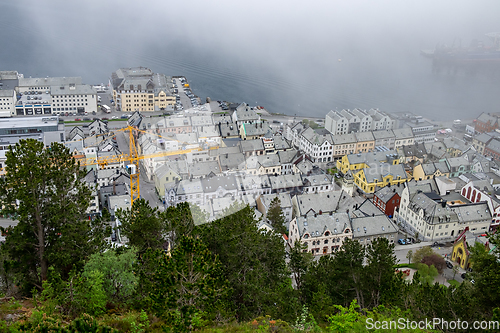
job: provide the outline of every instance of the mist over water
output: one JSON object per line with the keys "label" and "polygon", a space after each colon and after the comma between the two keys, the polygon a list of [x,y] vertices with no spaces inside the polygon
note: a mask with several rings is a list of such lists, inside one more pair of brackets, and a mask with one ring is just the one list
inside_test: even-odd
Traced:
{"label": "mist over water", "polygon": [[469,76],[463,75],[433,74],[431,61],[420,56],[420,49],[433,49],[437,43],[468,45],[473,38],[489,42],[483,34],[499,30],[500,1],[435,1],[425,0],[416,2],[380,0],[336,1],[269,1],[257,0],[241,4],[233,1],[208,1],[194,0],[189,2],[94,0],[76,2],[59,0],[46,1],[0,0],[0,41],[4,47],[0,49],[1,70],[16,70],[27,76],[81,76],[86,84],[106,83],[112,72],[121,67],[144,66],[168,75],[186,75],[194,92],[201,97],[262,105],[272,112],[322,117],[331,109],[376,108],[390,112],[413,112],[435,120],[473,118],[483,111],[498,112],[500,77],[484,75]]}

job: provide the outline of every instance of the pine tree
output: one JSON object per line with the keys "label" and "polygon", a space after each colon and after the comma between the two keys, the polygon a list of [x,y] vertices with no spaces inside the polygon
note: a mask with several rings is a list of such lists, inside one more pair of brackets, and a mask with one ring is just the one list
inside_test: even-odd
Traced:
{"label": "pine tree", "polygon": [[75,265],[83,267],[84,259],[103,246],[105,228],[99,220],[90,221],[86,214],[86,210],[89,206],[91,190],[82,180],[85,174],[66,147],[59,143],[53,143],[47,150],[43,143],[32,139],[22,140],[6,152],[6,176],[0,180],[0,198],[4,214],[13,216],[19,221],[17,225],[6,230],[7,237],[4,245],[15,264],[15,270],[23,275],[24,287],[31,289],[33,285],[41,289],[42,281],[46,280],[49,266],[54,266],[64,277]]}
{"label": "pine tree", "polygon": [[160,249],[165,242],[164,237],[166,233],[166,224],[164,219],[157,208],[151,208],[146,200],[142,198],[135,200],[131,209],[124,210],[118,209],[117,216],[121,224],[120,230],[122,234],[127,237],[129,241],[129,245],[137,248],[139,255],[144,253],[148,249]]}
{"label": "pine tree", "polygon": [[220,261],[207,248],[200,239],[189,236],[181,236],[173,250],[169,254],[149,251],[146,256],[152,255],[154,258],[158,258],[156,269],[152,277],[153,284],[151,295],[154,310],[159,318],[164,318],[177,332],[193,331],[200,322],[208,319],[226,306],[227,292],[228,292],[227,283],[224,277]]}
{"label": "pine tree", "polygon": [[267,218],[270,223],[277,233],[282,234],[286,234],[287,230],[286,226],[285,225],[285,219],[281,206],[281,202],[278,196],[272,200],[269,208],[267,214]]}

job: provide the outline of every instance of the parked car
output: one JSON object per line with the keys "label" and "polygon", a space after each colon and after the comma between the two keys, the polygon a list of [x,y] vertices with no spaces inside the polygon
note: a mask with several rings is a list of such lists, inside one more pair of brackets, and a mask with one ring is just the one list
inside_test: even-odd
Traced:
{"label": "parked car", "polygon": [[79,118],[75,118],[75,121],[81,121],[81,119]]}
{"label": "parked car", "polygon": [[100,119],[104,120],[108,120],[110,119],[106,117],[104,117]]}
{"label": "parked car", "polygon": [[446,265],[449,269],[453,269],[453,265],[450,261],[446,261]]}
{"label": "parked car", "polygon": [[127,119],[128,118],[127,115],[123,115],[119,118],[123,119]]}
{"label": "parked car", "polygon": [[404,239],[399,239],[398,242],[398,244],[403,245],[405,245],[406,244],[406,240]]}

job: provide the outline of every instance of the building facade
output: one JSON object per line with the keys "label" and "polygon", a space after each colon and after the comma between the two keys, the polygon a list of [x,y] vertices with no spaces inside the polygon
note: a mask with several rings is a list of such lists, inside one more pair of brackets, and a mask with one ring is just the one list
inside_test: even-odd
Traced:
{"label": "building facade", "polygon": [[304,252],[309,252],[315,255],[325,255],[337,252],[341,247],[346,238],[352,239],[353,235],[350,218],[347,213],[333,213],[329,214],[323,214],[305,218],[300,216],[293,219],[289,225],[289,243],[292,248],[296,242],[302,243],[305,247]]}
{"label": "building facade", "polygon": [[142,67],[137,67],[133,68],[122,68],[112,73],[111,82],[113,89],[113,97],[116,104],[117,111],[124,111],[128,112],[141,111],[148,112],[166,110],[172,110],[176,102],[176,97],[172,94],[171,90],[173,86],[171,78],[162,74],[154,73],[150,69]]}

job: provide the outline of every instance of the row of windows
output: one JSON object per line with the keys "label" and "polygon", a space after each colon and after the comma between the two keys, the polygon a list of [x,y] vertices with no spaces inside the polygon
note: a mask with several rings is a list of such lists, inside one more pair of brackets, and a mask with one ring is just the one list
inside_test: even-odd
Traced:
{"label": "row of windows", "polygon": [[[87,107],[88,103],[82,104],[84,103],[75,103],[71,104],[70,102],[69,106],[81,106],[86,105]],[[55,106],[68,106],[68,104],[58,103],[58,104],[53,105]]]}
{"label": "row of windows", "polygon": [[[69,99],[66,99],[62,100],[64,99],[58,100],[60,99],[54,99],[54,102],[80,102],[80,99],[76,99],[75,101],[75,99],[71,100],[72,99],[67,100]],[[85,102],[83,101],[87,102],[87,98],[85,98],[85,101],[82,97],[82,102]]]}
{"label": "row of windows", "polygon": [[[88,98],[89,95],[88,95],[55,95],[51,97],[56,98],[66,98],[64,99],[71,98]],[[91,95],[89,96],[93,96],[91,97],[94,98],[94,95]]]}

